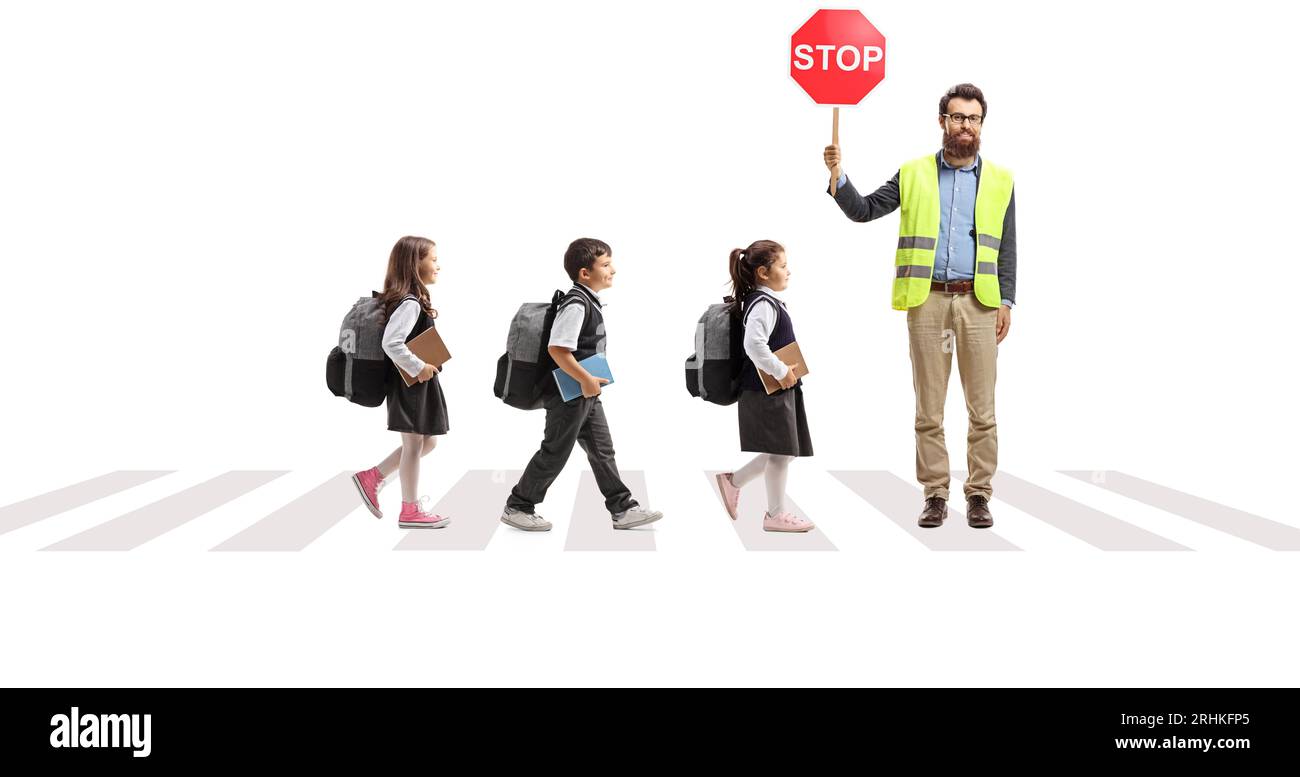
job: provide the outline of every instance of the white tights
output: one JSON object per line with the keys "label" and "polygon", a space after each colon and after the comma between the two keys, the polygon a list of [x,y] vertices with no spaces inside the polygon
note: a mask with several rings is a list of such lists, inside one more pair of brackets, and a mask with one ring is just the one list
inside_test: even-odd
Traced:
{"label": "white tights", "polygon": [[401,437],[401,445],[376,466],[385,479],[394,472],[400,469],[402,502],[417,502],[417,497],[420,459],[436,447],[437,440],[435,436],[402,432]]}
{"label": "white tights", "polygon": [[785,494],[788,477],[789,464],[796,457],[771,454],[761,454],[732,474],[732,482],[738,489],[756,478],[761,474],[765,474],[765,480],[768,504],[768,513],[773,516],[785,511]]}

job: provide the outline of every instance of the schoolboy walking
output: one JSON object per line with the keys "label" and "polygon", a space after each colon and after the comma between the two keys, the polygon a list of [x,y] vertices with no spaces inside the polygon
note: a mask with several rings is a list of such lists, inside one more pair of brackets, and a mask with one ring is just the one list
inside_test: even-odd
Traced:
{"label": "schoolboy walking", "polygon": [[640,507],[618,474],[612,439],[600,399],[601,385],[610,381],[592,375],[578,363],[605,350],[606,332],[599,292],[611,287],[615,274],[610,246],[591,237],[573,241],[564,255],[564,267],[574,285],[559,302],[548,341],[548,352],[559,368],[579,383],[582,395],[565,402],[551,379],[546,380],[544,407],[546,411],[544,440],[511,492],[500,521],[523,531],[549,531],[553,525],[535,512],[535,506],[540,503],[569,458],[575,442],[583,448],[612,519],[613,529],[629,529],[659,520],[663,513]]}

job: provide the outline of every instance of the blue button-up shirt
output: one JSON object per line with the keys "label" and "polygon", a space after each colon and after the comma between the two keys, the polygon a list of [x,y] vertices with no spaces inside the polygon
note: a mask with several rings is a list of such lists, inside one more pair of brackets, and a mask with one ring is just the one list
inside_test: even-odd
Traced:
{"label": "blue button-up shirt", "polygon": [[976,239],[973,235],[977,185],[976,168],[981,163],[978,155],[973,163],[963,168],[953,168],[941,153],[939,157],[938,177],[940,200],[940,227],[936,248],[933,278],[938,281],[974,279]]}

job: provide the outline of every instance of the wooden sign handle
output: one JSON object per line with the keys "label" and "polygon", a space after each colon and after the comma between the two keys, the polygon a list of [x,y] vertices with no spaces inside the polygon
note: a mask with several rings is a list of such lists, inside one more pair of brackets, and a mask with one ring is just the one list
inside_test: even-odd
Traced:
{"label": "wooden sign handle", "polygon": [[[833,107],[833,119],[832,144],[838,148],[839,142],[838,138],[839,116],[839,106]],[[833,197],[837,194],[838,175],[837,170],[832,172],[831,193]]]}

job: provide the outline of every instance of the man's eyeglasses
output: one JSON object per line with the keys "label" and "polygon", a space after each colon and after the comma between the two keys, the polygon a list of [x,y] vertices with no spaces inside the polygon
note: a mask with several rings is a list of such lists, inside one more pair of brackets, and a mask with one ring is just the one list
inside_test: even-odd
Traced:
{"label": "man's eyeglasses", "polygon": [[955,126],[959,126],[964,123],[968,123],[973,127],[980,127],[983,117],[980,115],[972,115],[968,116],[964,114],[959,113],[955,114],[940,114]]}

